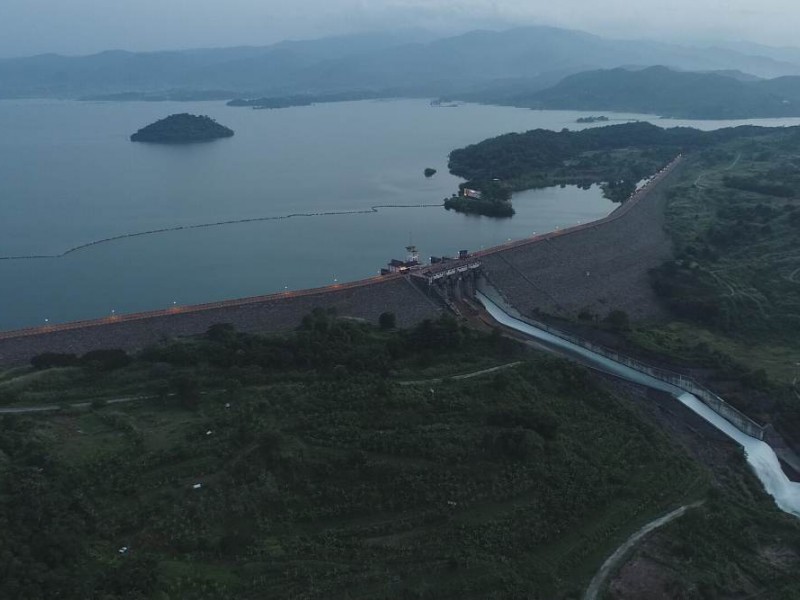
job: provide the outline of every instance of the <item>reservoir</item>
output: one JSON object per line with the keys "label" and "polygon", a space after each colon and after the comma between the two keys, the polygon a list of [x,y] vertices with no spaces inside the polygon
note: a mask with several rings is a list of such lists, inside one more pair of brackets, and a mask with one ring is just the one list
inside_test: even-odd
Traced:
{"label": "reservoir", "polygon": [[[424,100],[361,101],[272,110],[233,109],[222,103],[86,103],[67,101],[0,101],[0,285],[0,331],[59,322],[318,286],[375,275],[390,258],[402,258],[406,244],[415,243],[423,257],[476,249],[602,217],[615,208],[596,187],[586,190],[570,187],[523,192],[514,196],[515,217],[502,220],[456,214],[436,205],[456,190],[460,180],[446,172],[449,151],[502,133],[539,128],[584,128],[575,121],[587,113],[466,105],[454,108],[432,107]],[[154,121],[179,111],[208,115],[236,131],[235,137],[204,144],[169,146],[130,143],[129,134]],[[663,125],[687,124],[639,115],[613,115],[613,119],[648,119]],[[100,240],[161,229],[170,231],[122,238],[65,252]],[[689,122],[704,129],[726,126],[727,122]],[[800,123],[798,119],[759,121],[765,125]],[[429,179],[422,175],[427,166],[439,171]]]}

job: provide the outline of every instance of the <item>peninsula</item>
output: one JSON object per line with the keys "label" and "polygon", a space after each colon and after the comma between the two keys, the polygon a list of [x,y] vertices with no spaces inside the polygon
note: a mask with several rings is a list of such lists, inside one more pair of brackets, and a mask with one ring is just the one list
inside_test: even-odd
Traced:
{"label": "peninsula", "polygon": [[468,198],[455,197],[445,202],[445,208],[497,217],[508,217],[514,214],[510,201],[514,192],[563,185],[589,186],[593,184],[601,185],[605,197],[615,202],[625,202],[636,190],[638,182],[658,172],[677,155],[684,152],[709,149],[731,140],[752,138],[781,132],[778,128],[745,127],[727,128],[706,132],[690,128],[661,128],[649,123],[635,122],[573,131],[565,130],[558,132],[540,129],[498,136],[451,152],[448,165],[450,173],[467,180],[462,186],[461,195]]}
{"label": "peninsula", "polygon": [[198,116],[184,113],[169,116],[143,128],[131,135],[131,141],[136,142],[164,143],[169,144],[202,142],[234,136],[234,131],[218,123],[213,119],[207,116]]}

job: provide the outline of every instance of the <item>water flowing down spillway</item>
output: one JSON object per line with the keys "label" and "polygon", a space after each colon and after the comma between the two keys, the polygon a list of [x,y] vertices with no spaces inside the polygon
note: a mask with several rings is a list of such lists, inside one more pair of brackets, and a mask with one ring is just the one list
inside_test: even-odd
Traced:
{"label": "water flowing down spillway", "polygon": [[677,387],[617,362],[524,322],[510,315],[483,293],[478,292],[478,296],[489,314],[501,324],[558,348],[570,355],[580,357],[582,361],[604,371],[645,386],[672,394],[683,404],[719,430],[740,444],[744,449],[747,461],[766,490],[774,499],[778,507],[785,512],[800,517],[800,483],[792,482],[783,471],[774,450],[766,443],[742,432],[693,395]]}

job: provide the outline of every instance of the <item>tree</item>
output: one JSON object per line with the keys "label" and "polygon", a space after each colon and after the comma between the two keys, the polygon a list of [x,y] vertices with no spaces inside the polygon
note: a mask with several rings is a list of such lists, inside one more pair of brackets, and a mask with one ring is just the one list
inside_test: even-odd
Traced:
{"label": "tree", "polygon": [[62,367],[73,366],[77,364],[78,360],[75,354],[59,353],[43,353],[32,357],[31,362],[32,366],[37,370],[53,368],[54,367]]}
{"label": "tree", "polygon": [[630,322],[628,314],[622,310],[617,309],[610,311],[606,318],[606,321],[611,328],[616,331],[625,331],[630,329]]}
{"label": "tree", "polygon": [[391,312],[383,312],[379,317],[379,324],[381,329],[386,330],[394,329],[396,326],[396,317],[395,313]]}
{"label": "tree", "polygon": [[198,406],[200,398],[200,387],[197,380],[188,376],[178,378],[175,382],[175,392],[178,399],[183,407],[192,409]]}
{"label": "tree", "polygon": [[122,349],[99,349],[86,353],[81,357],[80,362],[82,365],[94,367],[100,370],[115,370],[129,365],[132,360],[130,356]]}
{"label": "tree", "polygon": [[210,326],[206,332],[206,336],[209,340],[222,343],[229,341],[235,337],[235,328],[233,324],[229,323],[219,323]]}

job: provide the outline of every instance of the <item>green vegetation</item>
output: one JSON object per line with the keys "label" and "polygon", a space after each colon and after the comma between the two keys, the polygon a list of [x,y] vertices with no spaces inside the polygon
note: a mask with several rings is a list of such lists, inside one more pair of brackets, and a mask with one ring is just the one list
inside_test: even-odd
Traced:
{"label": "green vegetation", "polygon": [[501,186],[509,192],[565,184],[588,186],[597,183],[602,184],[605,197],[622,203],[633,193],[641,180],[654,174],[682,152],[702,150],[733,139],[757,136],[776,130],[753,127],[738,127],[705,132],[689,128],[662,129],[647,123],[629,123],[574,132],[567,130],[557,132],[539,129],[521,133],[506,134],[451,152],[449,166],[452,174],[471,180],[467,185],[478,190]]}
{"label": "green vegetation", "polygon": [[365,91],[352,91],[348,92],[315,94],[299,94],[287,96],[266,97],[251,99],[238,98],[229,101],[227,105],[233,107],[248,107],[256,109],[277,109],[302,106],[309,106],[315,104],[373,99],[391,97],[391,93],[385,92],[381,93]]}
{"label": "green vegetation", "polygon": [[712,490],[703,506],[693,509],[657,533],[635,550],[628,563],[604,597],[606,599],[646,597],[651,598],[679,598],[703,600],[711,598],[767,598],[777,600],[790,600],[800,597],[800,580],[796,577],[800,566],[800,528],[797,519],[781,513],[764,497],[754,476],[735,463],[719,466],[717,478],[723,481],[722,487]]}
{"label": "green vegetation", "polygon": [[444,200],[444,205],[445,209],[468,214],[474,214],[498,218],[507,218],[511,217],[516,213],[510,202],[504,201],[497,201],[480,198],[481,199],[461,196],[453,196]]}
{"label": "green vegetation", "polygon": [[[500,99],[503,103],[542,109],[605,110],[654,114],[670,117],[696,119],[735,119],[800,116],[800,77],[790,76],[767,80],[727,73],[674,71],[661,65],[644,69],[630,70],[622,68],[584,72],[571,75],[549,88],[510,96],[505,92]],[[487,90],[482,101],[493,102],[492,92]]]}
{"label": "green vegetation", "polygon": [[736,140],[707,149],[692,158],[684,171],[684,178],[668,191],[667,225],[675,243],[675,257],[651,272],[652,286],[675,320],[656,326],[639,326],[626,337],[641,350],[687,367],[708,369],[704,376],[710,385],[747,414],[772,425],[795,448],[800,450],[800,401],[790,386],[797,378],[800,359],[800,271],[800,132],[794,128],[775,133],[765,132],[761,137]]}
{"label": "green vegetation", "polygon": [[189,143],[207,141],[234,136],[234,132],[230,129],[219,124],[208,116],[197,116],[186,113],[172,115],[145,127],[133,134],[130,139],[135,142],[168,143]]}
{"label": "green vegetation", "polygon": [[437,170],[429,167],[424,169],[424,174],[426,178],[430,178],[431,177],[437,173]]}
{"label": "green vegetation", "polygon": [[608,122],[610,119],[606,116],[599,116],[580,117],[575,121],[580,124],[591,124],[601,122]]}
{"label": "green vegetation", "polygon": [[[495,179],[491,180],[473,180],[459,184],[460,194],[444,199],[444,206],[446,210],[452,210],[468,214],[476,214],[493,217],[502,218],[512,217],[515,213],[510,201],[512,194],[511,188],[501,181]],[[479,192],[479,197],[467,195],[470,191]]]}
{"label": "green vegetation", "polygon": [[673,188],[668,213],[668,225],[676,243],[675,260],[667,263],[653,273],[654,287],[677,314],[726,333],[747,335],[751,338],[790,342],[797,340],[800,333],[800,289],[796,280],[800,263],[800,205],[796,198],[800,193],[800,132],[794,130],[704,153],[697,163],[702,172],[695,181]]}
{"label": "green vegetation", "polygon": [[[408,331],[381,330],[315,311],[291,337],[242,335],[226,325],[215,326],[202,338],[165,343],[141,353],[129,365],[106,371],[82,364],[37,371],[16,370],[0,378],[1,386],[25,397],[50,392],[110,398],[131,380],[153,399],[113,406],[97,400],[84,412],[67,408],[50,416],[7,416],[0,418],[0,552],[0,596],[10,597],[113,598],[258,598],[268,589],[274,598],[547,598],[576,597],[605,556],[634,530],[659,513],[704,495],[708,476],[657,429],[644,423],[628,404],[603,391],[586,371],[558,359],[528,354],[508,339],[464,329],[453,320],[427,321]],[[463,382],[446,378],[471,363],[476,368],[522,360],[521,366]],[[432,372],[444,379],[412,385],[397,385],[404,372],[418,380]]]}
{"label": "green vegetation", "polygon": [[396,317],[395,313],[391,312],[383,312],[379,317],[379,325],[381,329],[386,330],[394,329],[396,326]]}

